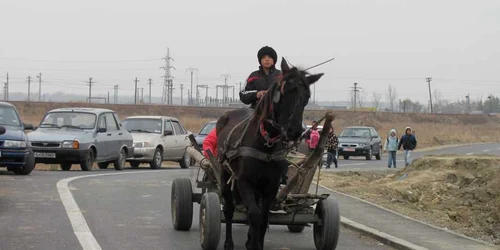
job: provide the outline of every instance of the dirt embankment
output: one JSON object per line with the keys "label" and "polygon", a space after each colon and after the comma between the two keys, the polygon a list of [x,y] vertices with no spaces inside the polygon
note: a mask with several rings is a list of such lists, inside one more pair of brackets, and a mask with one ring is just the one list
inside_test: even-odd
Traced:
{"label": "dirt embankment", "polygon": [[364,199],[425,222],[455,231],[465,235],[500,245],[500,158],[491,156],[451,156],[430,156],[415,160],[410,167],[401,170],[395,173],[365,172],[325,173],[321,179],[321,184],[342,192]]}
{"label": "dirt embankment", "polygon": [[[336,118],[334,126],[338,134],[346,126],[358,125],[371,126],[375,127],[383,139],[393,127],[401,135],[406,126],[411,126],[414,130],[419,144],[417,148],[442,145],[500,141],[500,117],[483,115],[451,115],[429,114],[389,113],[335,111]],[[197,132],[207,121],[214,120],[232,108],[202,107],[174,106],[157,105],[91,104],[84,103],[12,102],[17,108],[26,122],[38,124],[45,113],[52,109],[63,107],[89,107],[107,108],[116,111],[121,119],[134,115],[160,115],[173,116],[179,118],[191,132]],[[318,119],[324,115],[326,111],[322,110],[313,111],[307,110],[304,115],[304,119],[309,125],[312,120]]]}

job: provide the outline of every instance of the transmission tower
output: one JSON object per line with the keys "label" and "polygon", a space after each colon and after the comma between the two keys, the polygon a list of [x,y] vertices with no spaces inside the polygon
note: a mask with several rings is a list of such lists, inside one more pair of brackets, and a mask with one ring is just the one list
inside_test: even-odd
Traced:
{"label": "transmission tower", "polygon": [[198,69],[196,68],[189,68],[185,71],[190,72],[191,80],[190,94],[188,98],[189,98],[188,101],[188,105],[194,105],[193,92],[193,74],[194,72],[198,72]]}
{"label": "transmission tower", "polygon": [[92,82],[92,77],[89,77],[89,82],[87,82],[89,85],[89,92],[88,101],[90,105],[91,102],[91,94],[92,84],[96,82]]}
{"label": "transmission tower", "polygon": [[353,87],[351,87],[353,92],[354,98],[354,110],[356,110],[357,102],[357,97],[359,90],[360,92],[361,87],[358,87],[358,83],[356,82],[354,82],[353,85]]}
{"label": "transmission tower", "polygon": [[151,91],[152,79],[151,78],[147,80],[149,81],[148,85],[149,83],[149,98],[148,96],[149,100],[149,104],[151,104]]}
{"label": "transmission tower", "polygon": [[227,102],[228,94],[228,88],[227,81],[230,77],[230,75],[228,74],[225,74],[221,75],[222,79],[223,77],[225,81],[223,89],[223,103],[225,104]]}
{"label": "transmission tower", "polygon": [[7,72],[6,81],[4,84],[4,100],[7,101],[8,101],[9,97],[9,75]]}
{"label": "transmission tower", "polygon": [[173,96],[172,93],[174,88],[173,87],[173,77],[171,74],[171,68],[175,69],[176,68],[172,66],[170,61],[176,61],[170,56],[170,52],[168,47],[167,49],[167,56],[163,58],[165,61],[165,66],[159,67],[164,69],[165,71],[165,76],[164,74],[165,81],[162,93],[162,103],[166,103],[168,105],[172,105],[172,100]]}
{"label": "transmission tower", "polygon": [[209,103],[208,98],[209,100],[208,95],[208,87],[209,89],[208,85],[197,85],[197,89],[198,87],[201,88],[205,88],[205,106],[208,106],[208,101]]}
{"label": "transmission tower", "polygon": [[39,80],[39,91],[38,100],[40,103],[41,99],[41,89],[42,77],[42,73],[38,73],[40,74],[36,76]]}

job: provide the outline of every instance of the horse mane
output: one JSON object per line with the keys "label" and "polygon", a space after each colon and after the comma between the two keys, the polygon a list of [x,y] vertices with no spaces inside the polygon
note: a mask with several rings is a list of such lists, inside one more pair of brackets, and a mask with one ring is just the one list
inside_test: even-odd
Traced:
{"label": "horse mane", "polygon": [[253,120],[257,119],[259,122],[263,120],[270,115],[269,110],[270,112],[270,105],[272,105],[273,100],[272,100],[277,90],[279,91],[279,89],[275,87],[278,83],[278,81],[274,81],[268,89],[268,91],[264,97],[260,99],[255,108],[254,117],[253,115]]}

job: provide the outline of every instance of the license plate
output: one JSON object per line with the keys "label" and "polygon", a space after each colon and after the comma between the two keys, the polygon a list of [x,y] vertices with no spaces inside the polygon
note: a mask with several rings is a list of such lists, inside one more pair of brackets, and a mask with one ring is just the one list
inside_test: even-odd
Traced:
{"label": "license plate", "polygon": [[355,149],[353,148],[345,148],[344,151],[351,152],[355,152]]}
{"label": "license plate", "polygon": [[37,152],[36,153],[35,151],[34,156],[37,158],[55,158],[56,156],[56,154],[54,153]]}

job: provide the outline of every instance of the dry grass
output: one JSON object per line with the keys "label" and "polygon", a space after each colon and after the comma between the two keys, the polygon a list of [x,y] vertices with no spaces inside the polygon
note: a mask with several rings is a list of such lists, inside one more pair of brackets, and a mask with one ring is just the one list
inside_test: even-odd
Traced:
{"label": "dry grass", "polygon": [[356,172],[352,171],[339,173],[323,173],[320,183],[334,189],[372,202],[409,216],[441,227],[445,227],[470,236],[500,245],[500,157],[490,156],[467,156],[446,155],[442,156],[428,156],[415,160],[410,167],[394,172]]}

